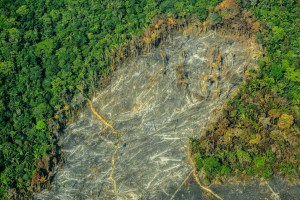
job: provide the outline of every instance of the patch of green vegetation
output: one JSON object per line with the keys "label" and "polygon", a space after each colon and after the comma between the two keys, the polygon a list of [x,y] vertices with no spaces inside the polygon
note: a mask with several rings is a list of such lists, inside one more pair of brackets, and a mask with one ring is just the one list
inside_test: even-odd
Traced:
{"label": "patch of green vegetation", "polygon": [[[225,109],[223,117],[214,127],[209,129],[204,136],[198,140],[198,146],[194,140],[193,145],[192,153],[200,153],[200,156],[195,157],[196,161],[218,158],[222,158],[221,166],[229,167],[232,175],[243,176],[258,176],[267,179],[271,178],[274,173],[279,174],[290,179],[299,179],[300,171],[299,147],[300,143],[300,131],[299,127],[300,123],[299,109],[300,101],[300,80],[299,73],[300,59],[299,55],[300,51],[300,43],[299,36],[300,28],[299,24],[300,20],[300,5],[299,1],[290,0],[284,1],[254,1],[238,0],[240,7],[245,10],[249,10],[254,14],[261,24],[262,28],[256,33],[258,41],[260,42],[265,50],[265,54],[259,61],[259,70],[251,70],[252,76],[241,88],[241,92],[233,98],[229,100]],[[211,173],[206,178],[212,180],[220,175],[220,173]],[[240,136],[236,140],[232,135],[237,130],[241,132]],[[207,171],[202,163],[199,170]],[[227,0],[223,2],[229,3],[233,1]],[[218,138],[217,141],[213,138]]]}

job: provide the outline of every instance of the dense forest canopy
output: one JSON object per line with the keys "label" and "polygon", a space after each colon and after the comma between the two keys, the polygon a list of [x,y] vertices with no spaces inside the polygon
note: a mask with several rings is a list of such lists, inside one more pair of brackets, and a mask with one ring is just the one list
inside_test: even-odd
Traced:
{"label": "dense forest canopy", "polygon": [[[275,116],[272,123],[286,134],[297,134],[293,137],[298,143],[290,145],[290,141],[279,141],[285,145],[277,148],[281,150],[291,146],[292,154],[286,159],[297,159],[287,166],[294,172],[299,174],[299,148],[294,145],[299,144],[300,112],[299,29],[300,21],[299,17],[300,9],[299,2],[295,0],[275,1],[247,1],[241,0],[237,1],[241,8],[232,9],[235,5],[234,1],[228,0],[223,2],[219,9],[214,8],[222,1],[218,0],[180,0],[176,1],[168,0],[125,0],[80,1],[63,0],[59,1],[39,0],[12,1],[6,0],[0,0],[0,150],[0,196],[7,199],[12,187],[19,191],[26,192],[32,189],[32,185],[37,181],[46,183],[49,173],[49,165],[55,164],[48,158],[58,153],[56,139],[68,118],[86,102],[83,96],[90,97],[99,86],[100,76],[108,75],[114,62],[122,58],[122,51],[118,51],[127,40],[141,36],[144,30],[160,16],[166,16],[171,19],[186,18],[195,18],[201,21],[208,20],[212,26],[222,24],[224,19],[229,18],[242,8],[253,12],[264,28],[257,33],[258,41],[265,47],[266,53],[265,58],[260,61],[261,71],[254,73],[254,78],[243,87],[240,95],[231,100],[228,120],[224,128],[249,126],[266,141],[265,146],[269,141],[268,130],[257,126],[260,118],[270,112]],[[212,149],[205,153],[197,145],[198,141],[193,141],[195,147],[194,152],[202,152],[204,157],[198,155],[199,169],[203,168],[203,159],[210,159],[213,164],[208,167],[206,171],[222,165],[219,152]],[[251,159],[250,163],[256,163],[251,156],[265,153],[264,148],[260,147],[261,151],[248,153]],[[240,150],[238,155],[244,155],[247,150],[257,148],[255,146]],[[278,137],[276,132],[272,143],[276,143]],[[227,168],[233,167],[228,163]]]}
{"label": "dense forest canopy", "polygon": [[192,150],[201,178],[207,183],[214,180],[223,180],[228,176],[238,175],[239,178],[244,177],[258,176],[267,179],[271,178],[275,173],[294,181],[299,181],[300,169],[300,101],[300,70],[299,65],[300,39],[299,35],[300,11],[299,1],[249,1],[239,0],[239,5],[255,14],[263,27],[257,34],[257,39],[265,49],[265,55],[259,60],[260,70],[252,73],[253,77],[242,86],[239,93],[228,101],[219,120],[211,124],[203,137],[191,140]]}

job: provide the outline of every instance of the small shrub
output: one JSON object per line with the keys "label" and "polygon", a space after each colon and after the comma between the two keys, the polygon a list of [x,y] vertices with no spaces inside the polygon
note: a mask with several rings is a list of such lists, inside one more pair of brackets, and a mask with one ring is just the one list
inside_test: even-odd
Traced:
{"label": "small shrub", "polygon": [[265,169],[261,172],[260,176],[266,179],[272,178],[270,177],[273,175],[273,171],[271,167],[269,167]]}
{"label": "small shrub", "polygon": [[249,153],[245,151],[241,150],[237,150],[237,156],[240,163],[241,164],[246,164],[251,162],[252,160],[252,159]]}
{"label": "small shrub", "polygon": [[282,163],[280,166],[280,171],[284,174],[289,175],[295,177],[298,175],[296,170],[291,163]]}
{"label": "small shrub", "polygon": [[256,169],[263,169],[265,167],[266,163],[266,158],[264,157],[258,156],[254,158],[254,165]]}
{"label": "small shrub", "polygon": [[221,175],[225,176],[229,175],[231,171],[229,167],[224,165],[221,167]]}
{"label": "small shrub", "polygon": [[213,175],[214,175],[218,174],[221,170],[221,165],[218,158],[212,157],[210,157],[203,160],[203,167],[208,176]]}

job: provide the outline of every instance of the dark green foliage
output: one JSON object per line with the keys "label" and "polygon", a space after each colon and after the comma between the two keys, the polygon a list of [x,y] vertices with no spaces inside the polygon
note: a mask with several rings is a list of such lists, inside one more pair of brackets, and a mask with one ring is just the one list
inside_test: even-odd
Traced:
{"label": "dark green foliage", "polygon": [[203,159],[202,164],[203,162],[203,167],[205,171],[208,175],[208,176],[212,174],[215,174],[221,171],[221,163],[220,165],[219,160],[218,158],[210,157],[208,158]]}
{"label": "dark green foliage", "polygon": [[275,80],[280,80],[283,76],[283,70],[281,66],[274,64],[271,66],[270,74],[273,78],[274,77]]}

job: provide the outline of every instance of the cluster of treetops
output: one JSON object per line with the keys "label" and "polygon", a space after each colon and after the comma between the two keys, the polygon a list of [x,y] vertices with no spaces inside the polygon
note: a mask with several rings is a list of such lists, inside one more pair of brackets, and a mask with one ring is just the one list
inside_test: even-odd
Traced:
{"label": "cluster of treetops", "polygon": [[0,2],[0,193],[1,199],[25,198],[30,196],[30,192],[46,187],[53,175],[52,170],[60,159],[58,139],[67,121],[75,116],[85,106],[86,102],[103,83],[102,79],[106,79],[116,66],[126,58],[136,56],[156,46],[175,30],[181,30],[193,26],[197,33],[211,29],[222,27],[250,35],[255,34],[265,50],[265,55],[260,61],[260,70],[252,72],[252,76],[242,88],[237,96],[229,100],[219,121],[211,126],[201,139],[192,141],[192,153],[200,173],[208,182],[232,174],[258,175],[267,178],[276,173],[298,178],[300,154],[299,145],[300,114],[299,25],[299,4],[298,0],[270,1],[225,0],[221,4],[221,0],[146,0],[82,1],[18,0],[14,1],[4,0]]}

